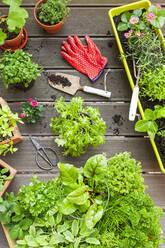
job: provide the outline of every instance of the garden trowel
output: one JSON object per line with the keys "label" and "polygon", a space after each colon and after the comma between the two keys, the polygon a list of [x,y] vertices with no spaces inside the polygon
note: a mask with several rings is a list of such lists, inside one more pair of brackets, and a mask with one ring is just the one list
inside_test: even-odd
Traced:
{"label": "garden trowel", "polygon": [[110,98],[111,94],[112,93],[104,90],[97,89],[93,87],[85,86],[81,86],[80,83],[80,77],[62,73],[54,73],[56,74],[51,74],[48,78],[49,85],[53,87],[54,88],[69,94],[71,95],[75,95],[78,90],[81,90],[88,93],[94,94],[108,98]]}

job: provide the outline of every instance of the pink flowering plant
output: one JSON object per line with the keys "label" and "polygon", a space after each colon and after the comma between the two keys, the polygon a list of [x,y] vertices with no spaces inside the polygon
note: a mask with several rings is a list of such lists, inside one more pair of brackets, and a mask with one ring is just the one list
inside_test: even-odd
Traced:
{"label": "pink flowering plant", "polygon": [[35,99],[30,98],[24,103],[23,103],[21,107],[21,111],[22,111],[20,115],[21,118],[26,120],[28,124],[29,123],[33,123],[32,124],[37,122],[39,118],[43,116],[43,115],[42,111],[43,112],[45,107],[41,104],[39,104],[39,102]]}

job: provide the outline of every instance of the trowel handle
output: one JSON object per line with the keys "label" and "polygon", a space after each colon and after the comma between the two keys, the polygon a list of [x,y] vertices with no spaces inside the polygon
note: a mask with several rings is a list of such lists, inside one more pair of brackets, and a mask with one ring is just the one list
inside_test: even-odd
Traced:
{"label": "trowel handle", "polygon": [[139,87],[137,86],[135,86],[133,92],[130,105],[129,114],[129,119],[130,121],[134,121],[135,119],[137,108],[138,99]]}
{"label": "trowel handle", "polygon": [[108,98],[110,98],[111,94],[112,93],[104,90],[97,89],[92,87],[86,86],[84,86],[83,89],[83,91],[89,93],[94,94]]}

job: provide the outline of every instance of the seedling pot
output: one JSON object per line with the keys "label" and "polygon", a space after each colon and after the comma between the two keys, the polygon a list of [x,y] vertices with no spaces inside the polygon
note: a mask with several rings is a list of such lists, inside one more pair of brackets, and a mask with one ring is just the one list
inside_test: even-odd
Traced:
{"label": "seedling pot", "polygon": [[[116,39],[119,50],[122,57],[123,58],[122,61],[124,65],[127,76],[132,90],[133,91],[135,85],[126,59],[118,33],[117,28],[114,21],[114,17],[119,15],[126,11],[128,11],[138,9],[146,9],[146,10],[151,6],[151,2],[147,0],[142,0],[144,1],[139,1],[134,3],[122,6],[117,8],[113,8],[110,10],[109,11],[109,16],[113,29]],[[153,148],[159,164],[160,168],[163,173],[165,173],[165,169],[162,162],[161,158],[154,140],[152,140],[150,136],[149,134],[149,138]],[[162,46],[165,52],[165,42],[163,36],[163,35],[160,29],[156,29],[156,32],[162,42]],[[144,119],[144,111],[141,104],[140,100],[138,98],[138,106],[142,119]]]}
{"label": "seedling pot", "polygon": [[[23,28],[21,28],[20,33],[13,39],[9,40],[5,40],[5,43],[4,44],[0,46],[3,50],[11,49],[13,51],[17,50],[15,49],[20,49],[24,47],[26,45],[27,41],[27,33],[25,29]],[[0,17],[1,20],[3,18],[8,16],[5,15],[4,15]]]}
{"label": "seedling pot", "polygon": [[34,16],[37,23],[45,30],[46,30],[46,32],[53,34],[58,32],[62,27],[62,25],[63,25],[65,21],[65,16],[62,20],[62,21],[57,24],[53,25],[46,25],[39,20],[37,16],[37,8],[43,3],[47,1],[45,0],[41,0],[35,5],[34,12]]}
{"label": "seedling pot", "polygon": [[[1,143],[0,141],[0,145],[7,144],[11,142],[12,140],[14,145],[15,144],[16,144],[22,141],[22,137],[19,130],[18,126],[16,124],[16,126],[13,131],[13,135],[12,137],[2,141]],[[0,105],[3,106],[8,105],[6,101],[1,97],[0,98]]]}

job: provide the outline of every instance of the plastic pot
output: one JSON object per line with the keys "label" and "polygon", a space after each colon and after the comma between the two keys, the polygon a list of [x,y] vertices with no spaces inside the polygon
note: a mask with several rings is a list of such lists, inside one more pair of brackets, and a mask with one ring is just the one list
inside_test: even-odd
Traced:
{"label": "plastic pot", "polygon": [[[120,53],[120,55],[123,57],[122,61],[124,65],[127,76],[132,90],[133,91],[135,85],[133,81],[129,67],[126,59],[118,33],[113,17],[122,14],[123,12],[138,9],[146,9],[146,10],[151,6],[151,2],[148,0],[142,0],[144,1],[140,1],[126,5],[117,8],[113,8],[108,12],[109,16],[113,29],[117,43]],[[158,162],[161,170],[164,174],[165,173],[165,169],[164,167],[160,156],[156,145],[154,140],[152,140],[150,135],[149,134],[150,141],[154,150]],[[160,29],[156,29],[156,32],[162,43],[162,46],[165,52],[165,42],[163,36],[163,35]],[[144,119],[144,111],[141,104],[140,100],[138,98],[138,106],[142,119]]]}
{"label": "plastic pot", "polygon": [[53,25],[46,25],[44,24],[38,19],[37,14],[37,9],[41,4],[46,2],[46,0],[41,0],[35,5],[34,12],[34,16],[37,23],[45,30],[49,33],[53,34],[58,32],[62,27],[62,25],[63,25],[65,21],[65,16],[62,20],[62,21],[57,24]]}

